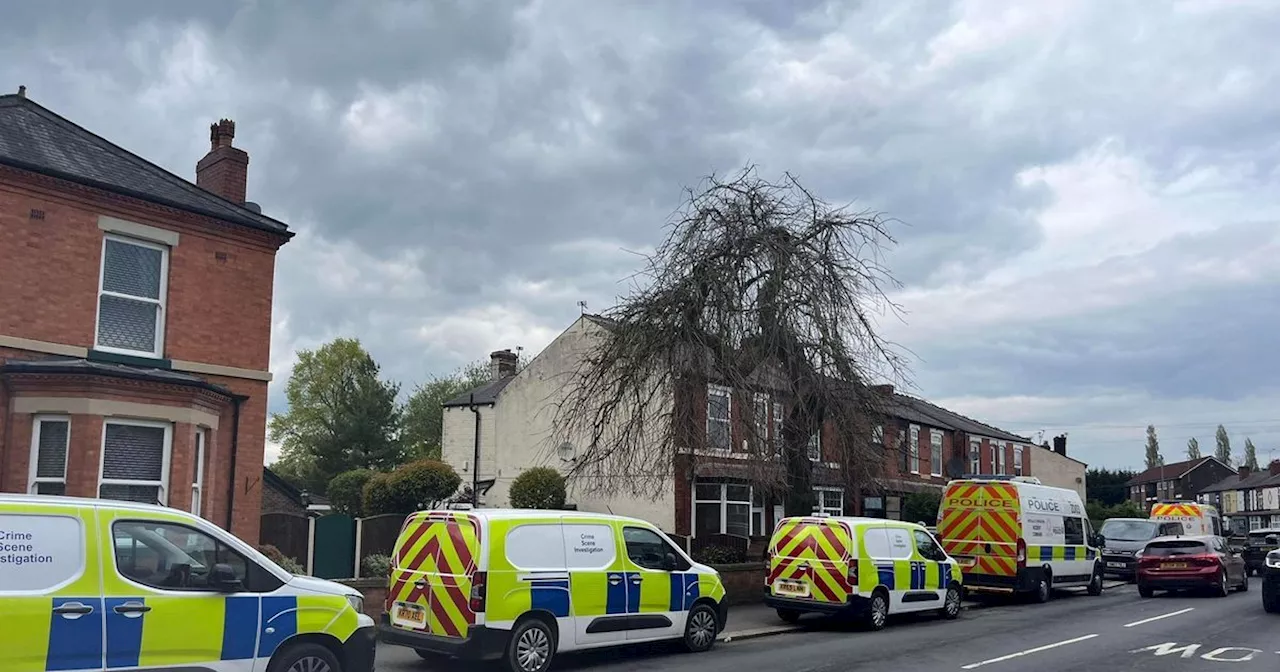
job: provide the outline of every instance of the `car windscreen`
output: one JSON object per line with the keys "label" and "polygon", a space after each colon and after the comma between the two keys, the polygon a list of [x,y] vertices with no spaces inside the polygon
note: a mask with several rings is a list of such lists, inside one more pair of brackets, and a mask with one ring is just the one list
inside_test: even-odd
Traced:
{"label": "car windscreen", "polygon": [[1148,521],[1130,521],[1112,520],[1104,522],[1100,532],[1107,540],[1124,541],[1144,541],[1149,540],[1157,536],[1158,527],[1156,523]]}
{"label": "car windscreen", "polygon": [[1204,554],[1209,552],[1208,546],[1204,542],[1188,540],[1177,540],[1173,541],[1156,542],[1148,545],[1143,552],[1143,557],[1171,557]]}

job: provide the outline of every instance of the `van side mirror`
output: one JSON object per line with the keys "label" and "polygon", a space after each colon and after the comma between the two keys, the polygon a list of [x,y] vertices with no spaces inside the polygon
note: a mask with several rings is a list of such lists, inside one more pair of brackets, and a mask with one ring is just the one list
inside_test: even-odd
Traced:
{"label": "van side mirror", "polygon": [[211,589],[220,592],[237,592],[243,589],[242,581],[236,575],[230,565],[223,563],[219,563],[214,565],[209,574],[208,582]]}
{"label": "van side mirror", "polygon": [[1104,535],[1100,532],[1094,534],[1093,546],[1100,549],[1105,548],[1106,544],[1106,539]]}

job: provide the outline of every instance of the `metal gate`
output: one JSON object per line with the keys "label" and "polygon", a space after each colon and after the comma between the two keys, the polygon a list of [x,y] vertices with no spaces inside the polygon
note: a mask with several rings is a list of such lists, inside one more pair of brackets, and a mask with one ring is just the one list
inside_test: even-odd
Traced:
{"label": "metal gate", "polygon": [[355,550],[355,520],[346,514],[330,514],[316,519],[314,523],[313,562],[313,575],[320,578],[331,579],[350,578],[354,576]]}

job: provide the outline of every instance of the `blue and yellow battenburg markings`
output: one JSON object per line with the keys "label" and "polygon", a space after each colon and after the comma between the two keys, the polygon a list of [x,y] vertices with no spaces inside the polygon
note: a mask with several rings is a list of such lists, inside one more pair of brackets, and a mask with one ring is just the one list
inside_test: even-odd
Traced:
{"label": "blue and yellow battenburg markings", "polygon": [[1028,551],[1028,557],[1042,562],[1057,561],[1094,560],[1096,554],[1094,550],[1085,546],[1042,545],[1044,546],[1029,546]]}
{"label": "blue and yellow battenburg markings", "polygon": [[[923,561],[909,560],[911,561],[884,561],[874,563],[879,584],[890,590],[930,590],[945,589],[950,585],[951,575],[951,563],[931,563]],[[899,575],[903,575],[904,580],[899,582]],[[930,571],[931,567],[936,568],[936,572]]]}

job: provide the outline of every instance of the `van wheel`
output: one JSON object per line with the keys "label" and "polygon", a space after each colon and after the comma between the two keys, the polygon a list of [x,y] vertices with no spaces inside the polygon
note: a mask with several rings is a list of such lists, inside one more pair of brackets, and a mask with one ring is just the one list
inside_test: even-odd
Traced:
{"label": "van wheel", "polygon": [[957,587],[952,587],[947,590],[944,600],[944,606],[941,611],[944,618],[949,620],[953,620],[959,617],[961,610],[961,592]]}
{"label": "van wheel", "polygon": [[268,672],[341,672],[341,667],[337,659],[331,651],[323,645],[312,643],[301,643],[290,646],[273,656],[268,667]]}
{"label": "van wheel", "polygon": [[794,625],[801,619],[801,612],[795,610],[778,608],[776,611],[779,618],[786,623]]}
{"label": "van wheel", "polygon": [[876,590],[870,599],[864,619],[864,625],[870,630],[877,631],[882,630],[886,627],[889,610],[888,596],[886,592],[882,590]]}
{"label": "van wheel", "polygon": [[537,618],[530,618],[517,624],[511,635],[505,656],[507,667],[513,672],[546,672],[549,668],[555,652],[554,635],[546,623]]}
{"label": "van wheel", "polygon": [[698,604],[689,612],[686,622],[684,637],[684,645],[690,652],[698,653],[710,650],[715,643],[719,628],[717,614],[708,604]]}
{"label": "van wheel", "polygon": [[1095,572],[1091,579],[1087,589],[1087,594],[1091,596],[1099,596],[1103,594],[1103,581],[1101,573]]}
{"label": "van wheel", "polygon": [[1051,578],[1049,574],[1045,573],[1041,573],[1037,580],[1036,586],[1032,595],[1032,599],[1037,603],[1046,603],[1051,599],[1052,595],[1051,583],[1050,582]]}

